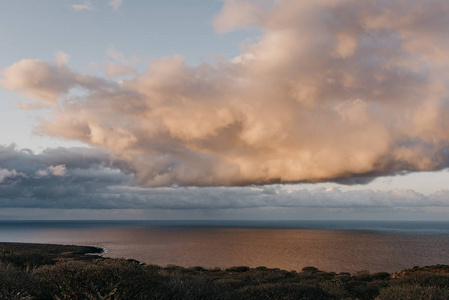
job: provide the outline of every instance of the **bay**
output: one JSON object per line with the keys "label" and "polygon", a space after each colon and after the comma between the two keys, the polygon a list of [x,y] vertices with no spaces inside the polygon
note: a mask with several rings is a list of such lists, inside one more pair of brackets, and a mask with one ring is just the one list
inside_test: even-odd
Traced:
{"label": "bay", "polygon": [[371,272],[387,271],[392,272],[415,266],[422,266],[440,264],[449,264],[449,222],[361,221],[0,221],[0,242],[19,242],[87,245],[106,248],[105,256],[131,258],[147,263],[165,266],[171,264],[188,267],[195,266],[223,268],[242,265],[253,267],[263,266],[298,271],[307,266],[313,266],[325,271],[352,272],[367,270]]}

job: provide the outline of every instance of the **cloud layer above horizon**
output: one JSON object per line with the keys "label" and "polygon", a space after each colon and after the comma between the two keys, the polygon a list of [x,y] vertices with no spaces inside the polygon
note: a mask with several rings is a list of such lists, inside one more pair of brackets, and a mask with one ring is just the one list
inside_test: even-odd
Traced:
{"label": "cloud layer above horizon", "polygon": [[[335,181],[407,171],[438,170],[449,166],[449,31],[449,3],[445,0],[382,1],[332,0],[235,1],[227,0],[213,22],[217,32],[225,32],[248,27],[260,28],[262,35],[256,43],[242,45],[242,54],[228,61],[218,58],[213,62],[193,67],[186,64],[182,56],[165,57],[152,62],[145,71],[138,73],[125,63],[108,64],[108,78],[86,75],[70,68],[61,56],[55,63],[29,59],[22,60],[1,71],[0,83],[3,88],[16,91],[32,102],[22,103],[22,108],[48,108],[49,119],[40,119],[37,133],[70,140],[77,140],[110,152],[114,161],[126,163],[126,172],[133,175],[133,183],[145,187],[180,186],[241,186],[253,184],[310,181]],[[17,178],[21,176],[3,172],[0,178]],[[111,79],[121,75],[129,75],[119,82]],[[55,175],[48,165],[43,171]]]}
{"label": "cloud layer above horizon", "polygon": [[430,195],[424,195],[415,191],[398,189],[385,191],[367,189],[360,191],[343,191],[338,188],[292,189],[284,185],[241,187],[174,188],[170,187],[148,188],[134,187],[129,184],[133,176],[126,172],[126,162],[111,160],[108,154],[96,149],[76,148],[61,148],[49,149],[40,154],[36,154],[28,150],[19,150],[12,146],[0,146],[0,202],[0,207],[5,208],[79,209],[152,209],[175,210],[202,210],[264,208],[306,208],[364,210],[368,211],[417,210],[430,207],[443,208],[449,207],[449,190],[441,190]]}

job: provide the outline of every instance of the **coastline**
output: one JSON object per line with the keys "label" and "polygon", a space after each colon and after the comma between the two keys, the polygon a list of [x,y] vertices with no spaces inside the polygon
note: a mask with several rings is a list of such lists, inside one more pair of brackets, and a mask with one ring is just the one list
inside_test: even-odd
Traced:
{"label": "coastline", "polygon": [[105,253],[104,248],[91,246],[77,245],[48,244],[38,243],[31,243],[9,242],[0,242],[0,248],[4,251],[10,251],[20,253],[32,253],[36,255],[42,255],[58,261],[68,260],[72,260],[89,261],[102,257]]}
{"label": "coastline", "polygon": [[311,266],[305,267],[300,271],[288,271],[277,268],[237,266],[233,267],[208,269],[200,266],[192,267],[184,267],[173,265],[161,266],[142,263],[133,259],[103,257],[104,248],[89,246],[0,242],[0,299],[149,299],[227,299],[234,300],[243,299],[330,299],[361,299],[378,300],[401,299],[449,299],[449,265],[441,265],[417,267],[392,273],[382,272],[372,273],[362,270],[354,273],[342,272],[338,273],[323,271]]}
{"label": "coastline", "polygon": [[[104,256],[108,251],[106,248],[97,246],[74,245],[64,244],[31,243],[13,242],[0,242],[0,254],[9,253],[21,253],[41,255],[46,256],[55,260],[55,262],[70,261],[78,261],[91,262],[96,259],[113,260],[119,260],[121,259],[138,263],[141,265],[150,265],[162,268],[172,268],[172,267],[188,269],[193,268],[200,268],[206,270],[213,268],[204,268],[199,266],[193,267],[185,267],[169,264],[165,266],[160,266],[143,262],[133,258],[129,258],[125,257],[121,258],[117,258]],[[390,272],[376,272],[379,273],[388,273],[394,278],[398,278],[419,271],[433,272],[437,269],[436,273],[449,275],[449,265],[441,264],[430,266],[414,266],[416,267]],[[244,266],[245,268],[252,269],[260,269],[262,268],[286,271],[279,268],[268,268],[261,266],[252,268]],[[243,267],[241,266],[232,266],[234,267],[222,268],[223,269],[229,269]],[[353,273],[370,272],[365,270],[361,270]],[[325,272],[336,273],[331,270]],[[341,272],[339,273],[349,274],[349,272]],[[214,267],[215,270],[220,268]]]}

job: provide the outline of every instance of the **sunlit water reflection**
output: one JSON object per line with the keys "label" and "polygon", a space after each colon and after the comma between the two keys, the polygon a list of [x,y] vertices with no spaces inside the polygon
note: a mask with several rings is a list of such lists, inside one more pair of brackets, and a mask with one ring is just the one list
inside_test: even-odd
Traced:
{"label": "sunlit water reflection", "polygon": [[223,267],[242,265],[253,267],[262,266],[292,270],[299,270],[305,266],[314,266],[323,270],[340,272],[344,271],[353,272],[362,270],[391,272],[418,265],[449,264],[449,224],[441,222],[422,223],[340,222],[210,222],[43,222],[17,222],[0,222],[0,241],[72,244],[99,246],[107,249],[106,256],[132,258],[147,263],[163,265],[172,264],[184,266]]}

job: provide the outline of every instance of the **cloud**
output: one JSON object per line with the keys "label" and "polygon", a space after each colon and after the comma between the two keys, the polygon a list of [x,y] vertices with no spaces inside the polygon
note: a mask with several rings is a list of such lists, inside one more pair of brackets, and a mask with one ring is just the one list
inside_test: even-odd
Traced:
{"label": "cloud", "polygon": [[66,175],[66,166],[62,164],[63,165],[50,166],[43,170],[38,170],[34,173],[37,178],[41,177],[48,176],[52,175],[61,177],[65,175]]}
{"label": "cloud", "polygon": [[38,177],[48,176],[49,175],[49,171],[47,170],[39,170],[35,172],[35,176]]}
{"label": "cloud", "polygon": [[12,170],[4,169],[0,168],[0,183],[5,182],[8,178],[12,178],[10,179],[20,176],[24,176],[24,174],[23,173],[19,173],[15,170],[14,169]]}
{"label": "cloud", "polygon": [[72,5],[72,8],[78,11],[83,10],[94,10],[94,7],[90,2],[86,1],[82,4],[78,4]]}
{"label": "cloud", "polygon": [[55,105],[59,95],[66,93],[74,80],[74,76],[69,69],[63,66],[53,66],[43,61],[33,60],[21,60],[20,62],[16,63],[2,71],[3,78],[0,79],[0,83],[2,87],[8,90],[17,90],[24,96],[38,101],[45,105]]}
{"label": "cloud", "polygon": [[57,165],[55,166],[49,166],[48,169],[53,175],[58,176],[64,176],[66,172],[66,166],[64,165]]}
{"label": "cloud", "polygon": [[0,146],[0,207],[32,208],[85,209],[127,209],[212,210],[220,209],[289,208],[350,209],[360,211],[401,209],[416,209],[426,207],[449,207],[449,190],[442,190],[427,196],[411,190],[393,190],[387,191],[369,190],[342,191],[338,188],[296,189],[291,191],[292,186],[275,185],[265,186],[236,187],[144,188],[130,185],[132,177],[127,170],[127,163],[123,161],[115,161],[106,153],[96,149],[84,148],[64,148],[48,149],[40,154],[35,154],[30,151],[17,149],[13,146]]}
{"label": "cloud", "polygon": [[125,64],[129,63],[127,59],[124,54],[121,53],[116,50],[115,49],[112,45],[110,45],[106,52],[107,55],[112,58],[118,61],[123,64]]}
{"label": "cloud", "polygon": [[69,59],[69,55],[61,51],[57,51],[59,52],[56,52],[55,57],[56,66],[59,68],[62,68],[66,66]]}
{"label": "cloud", "polygon": [[68,55],[62,52],[58,52],[55,57],[56,65],[44,61],[27,59],[22,60],[6,68],[1,71],[0,86],[8,90],[17,91],[25,97],[29,98],[36,101],[35,107],[53,107],[55,108],[59,106],[58,100],[63,96],[67,96],[70,90],[74,88],[86,89],[92,91],[96,89],[113,91],[111,90],[115,88],[119,88],[116,83],[107,81],[100,78],[78,74],[69,69],[66,63],[68,59]]}
{"label": "cloud", "polygon": [[[50,108],[49,119],[41,120],[36,132],[60,138],[79,141],[110,151],[115,160],[126,161],[128,174],[133,174],[133,184],[143,186],[239,186],[270,183],[334,181],[350,183],[363,183],[376,176],[414,171],[440,170],[449,166],[449,66],[449,17],[449,3],[444,0],[422,1],[334,1],[290,0],[263,2],[234,0],[226,2],[215,20],[216,31],[226,31],[249,26],[256,26],[264,33],[257,42],[243,47],[241,55],[229,61],[223,61],[191,67],[178,55],[153,61],[148,69],[128,80],[117,81],[79,74],[65,65],[33,60],[23,60],[3,70],[0,83],[5,89],[15,90],[36,103]],[[126,66],[127,59],[112,49],[109,54]],[[125,74],[117,68],[109,73],[111,77]],[[82,96],[71,91],[82,88]]]}
{"label": "cloud", "polygon": [[[89,202],[97,196],[101,197],[101,193],[110,185],[127,185],[131,178],[126,173],[126,166],[123,162],[112,160],[108,154],[97,149],[79,148],[62,148],[48,149],[39,155],[27,150],[18,150],[13,146],[0,146],[0,192],[2,196],[0,202],[0,207],[53,207],[68,208],[79,207],[90,208]],[[91,205],[98,206],[98,202]],[[123,167],[124,172],[120,171]]]}
{"label": "cloud", "polygon": [[111,0],[109,3],[110,7],[111,5],[114,11],[115,11],[119,9],[119,8],[122,4],[122,0]]}
{"label": "cloud", "polygon": [[138,75],[138,74],[134,67],[135,63],[140,59],[136,57],[132,57],[131,59],[126,58],[124,54],[116,51],[111,44],[106,53],[109,57],[121,63],[120,64],[113,62],[107,62],[105,66],[105,73],[108,78],[114,78],[122,76],[133,75]]}
{"label": "cloud", "polygon": [[122,76],[132,75],[136,75],[138,74],[136,70],[131,67],[117,64],[112,62],[107,62],[105,68],[105,72],[107,77],[110,78],[114,78]]}
{"label": "cloud", "polygon": [[302,189],[298,186],[275,185],[238,187],[204,187],[174,188],[170,187],[146,188],[130,185],[133,175],[129,172],[127,162],[114,160],[108,153],[96,149],[86,148],[64,148],[46,149],[43,153],[35,154],[28,150],[19,150],[12,146],[0,146],[0,207],[5,208],[91,209],[147,209],[179,210],[223,210],[273,208],[312,208],[328,210],[348,210],[356,212],[364,211],[369,212],[408,210],[449,207],[449,190],[442,190],[430,195],[424,195],[411,190],[394,190],[386,191],[366,189],[362,190],[343,191],[337,187],[329,188]]}
{"label": "cloud", "polygon": [[220,13],[214,17],[214,27],[216,31],[222,33],[232,31],[239,28],[246,28],[257,23],[262,15],[264,14],[264,10],[270,5],[270,0],[226,0]]}

